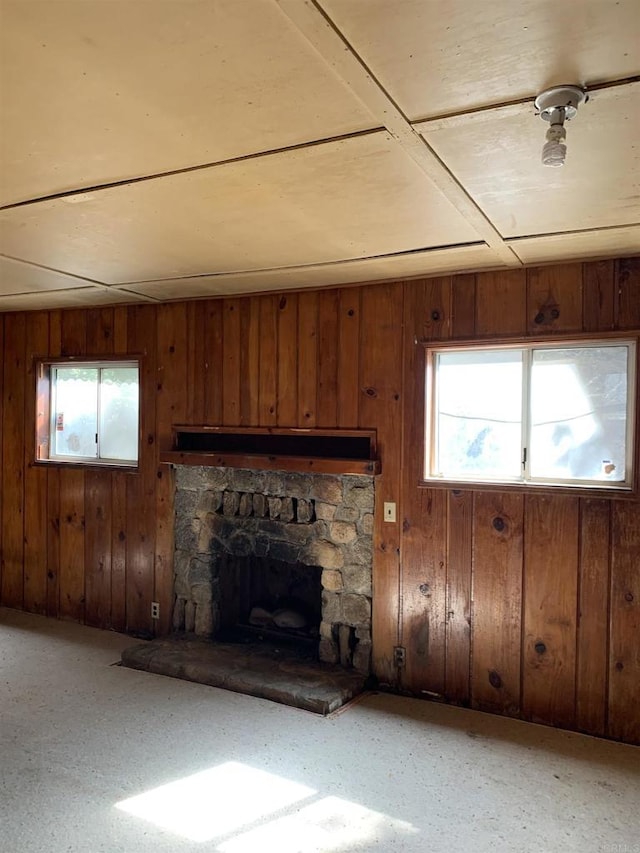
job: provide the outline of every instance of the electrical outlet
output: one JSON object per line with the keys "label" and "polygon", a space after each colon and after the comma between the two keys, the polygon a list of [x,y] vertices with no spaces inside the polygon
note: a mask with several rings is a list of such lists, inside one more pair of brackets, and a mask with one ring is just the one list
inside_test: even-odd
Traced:
{"label": "electrical outlet", "polygon": [[160,619],[160,607],[159,602],[151,602],[151,619]]}
{"label": "electrical outlet", "polygon": [[396,502],[384,502],[384,521],[392,523],[396,522]]}

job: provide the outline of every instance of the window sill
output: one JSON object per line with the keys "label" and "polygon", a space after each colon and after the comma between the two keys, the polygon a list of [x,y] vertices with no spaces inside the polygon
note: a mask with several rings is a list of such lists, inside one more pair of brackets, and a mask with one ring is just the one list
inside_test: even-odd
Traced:
{"label": "window sill", "polygon": [[31,462],[30,467],[35,468],[45,468],[66,469],[100,471],[112,471],[135,474],[139,472],[139,464],[130,465],[114,463],[96,462],[63,461],[56,459],[39,459]]}
{"label": "window sill", "polygon": [[418,487],[422,489],[442,489],[455,492],[462,491],[486,491],[519,493],[533,495],[544,495],[551,496],[556,495],[571,496],[581,498],[615,500],[637,500],[639,495],[637,487],[601,487],[522,483],[507,483],[478,482],[432,479],[427,480],[423,479],[418,482]]}

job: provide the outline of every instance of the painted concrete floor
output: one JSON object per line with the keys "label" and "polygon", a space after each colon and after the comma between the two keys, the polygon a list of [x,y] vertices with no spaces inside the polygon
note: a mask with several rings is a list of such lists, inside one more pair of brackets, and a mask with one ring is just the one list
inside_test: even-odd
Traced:
{"label": "painted concrete floor", "polygon": [[345,853],[353,851],[560,853],[640,853],[640,749],[475,712],[395,696],[369,694],[329,717],[206,686],[115,666],[130,638],[0,608],[0,850],[7,853],[211,853]]}

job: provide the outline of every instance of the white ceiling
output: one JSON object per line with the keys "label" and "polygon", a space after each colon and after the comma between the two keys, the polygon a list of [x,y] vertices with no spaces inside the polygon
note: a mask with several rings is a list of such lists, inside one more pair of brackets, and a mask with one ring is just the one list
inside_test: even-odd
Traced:
{"label": "white ceiling", "polygon": [[[152,300],[156,301],[374,280],[640,253],[640,4],[633,0],[407,0],[9,0],[0,0],[1,185],[0,190],[0,311]],[[585,85],[591,97],[567,127],[568,157],[564,169],[547,169],[539,162],[546,126],[535,114],[532,102],[541,88],[560,83]]]}

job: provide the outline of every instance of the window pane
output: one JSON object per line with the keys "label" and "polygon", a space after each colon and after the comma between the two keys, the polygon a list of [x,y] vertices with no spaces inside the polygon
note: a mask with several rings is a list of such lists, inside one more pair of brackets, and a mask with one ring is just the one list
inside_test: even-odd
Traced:
{"label": "window pane", "polygon": [[100,421],[100,457],[106,459],[115,459],[129,461],[138,461],[138,367],[118,368],[102,368],[101,375]]}
{"label": "window pane", "polygon": [[451,478],[461,477],[494,478],[519,478],[521,470],[522,354],[521,350],[495,350],[440,353],[436,360],[436,445],[435,474]]}
{"label": "window pane", "polygon": [[626,475],[626,421],[627,399],[627,345],[533,350],[531,389],[531,423],[530,474],[535,479],[565,479],[595,481],[624,482]]}
{"label": "window pane", "polygon": [[52,424],[53,435],[52,442],[54,455],[95,459],[97,455],[96,435],[97,431],[97,404],[98,370],[94,368],[73,367],[67,368],[58,367],[55,372],[55,407]]}

